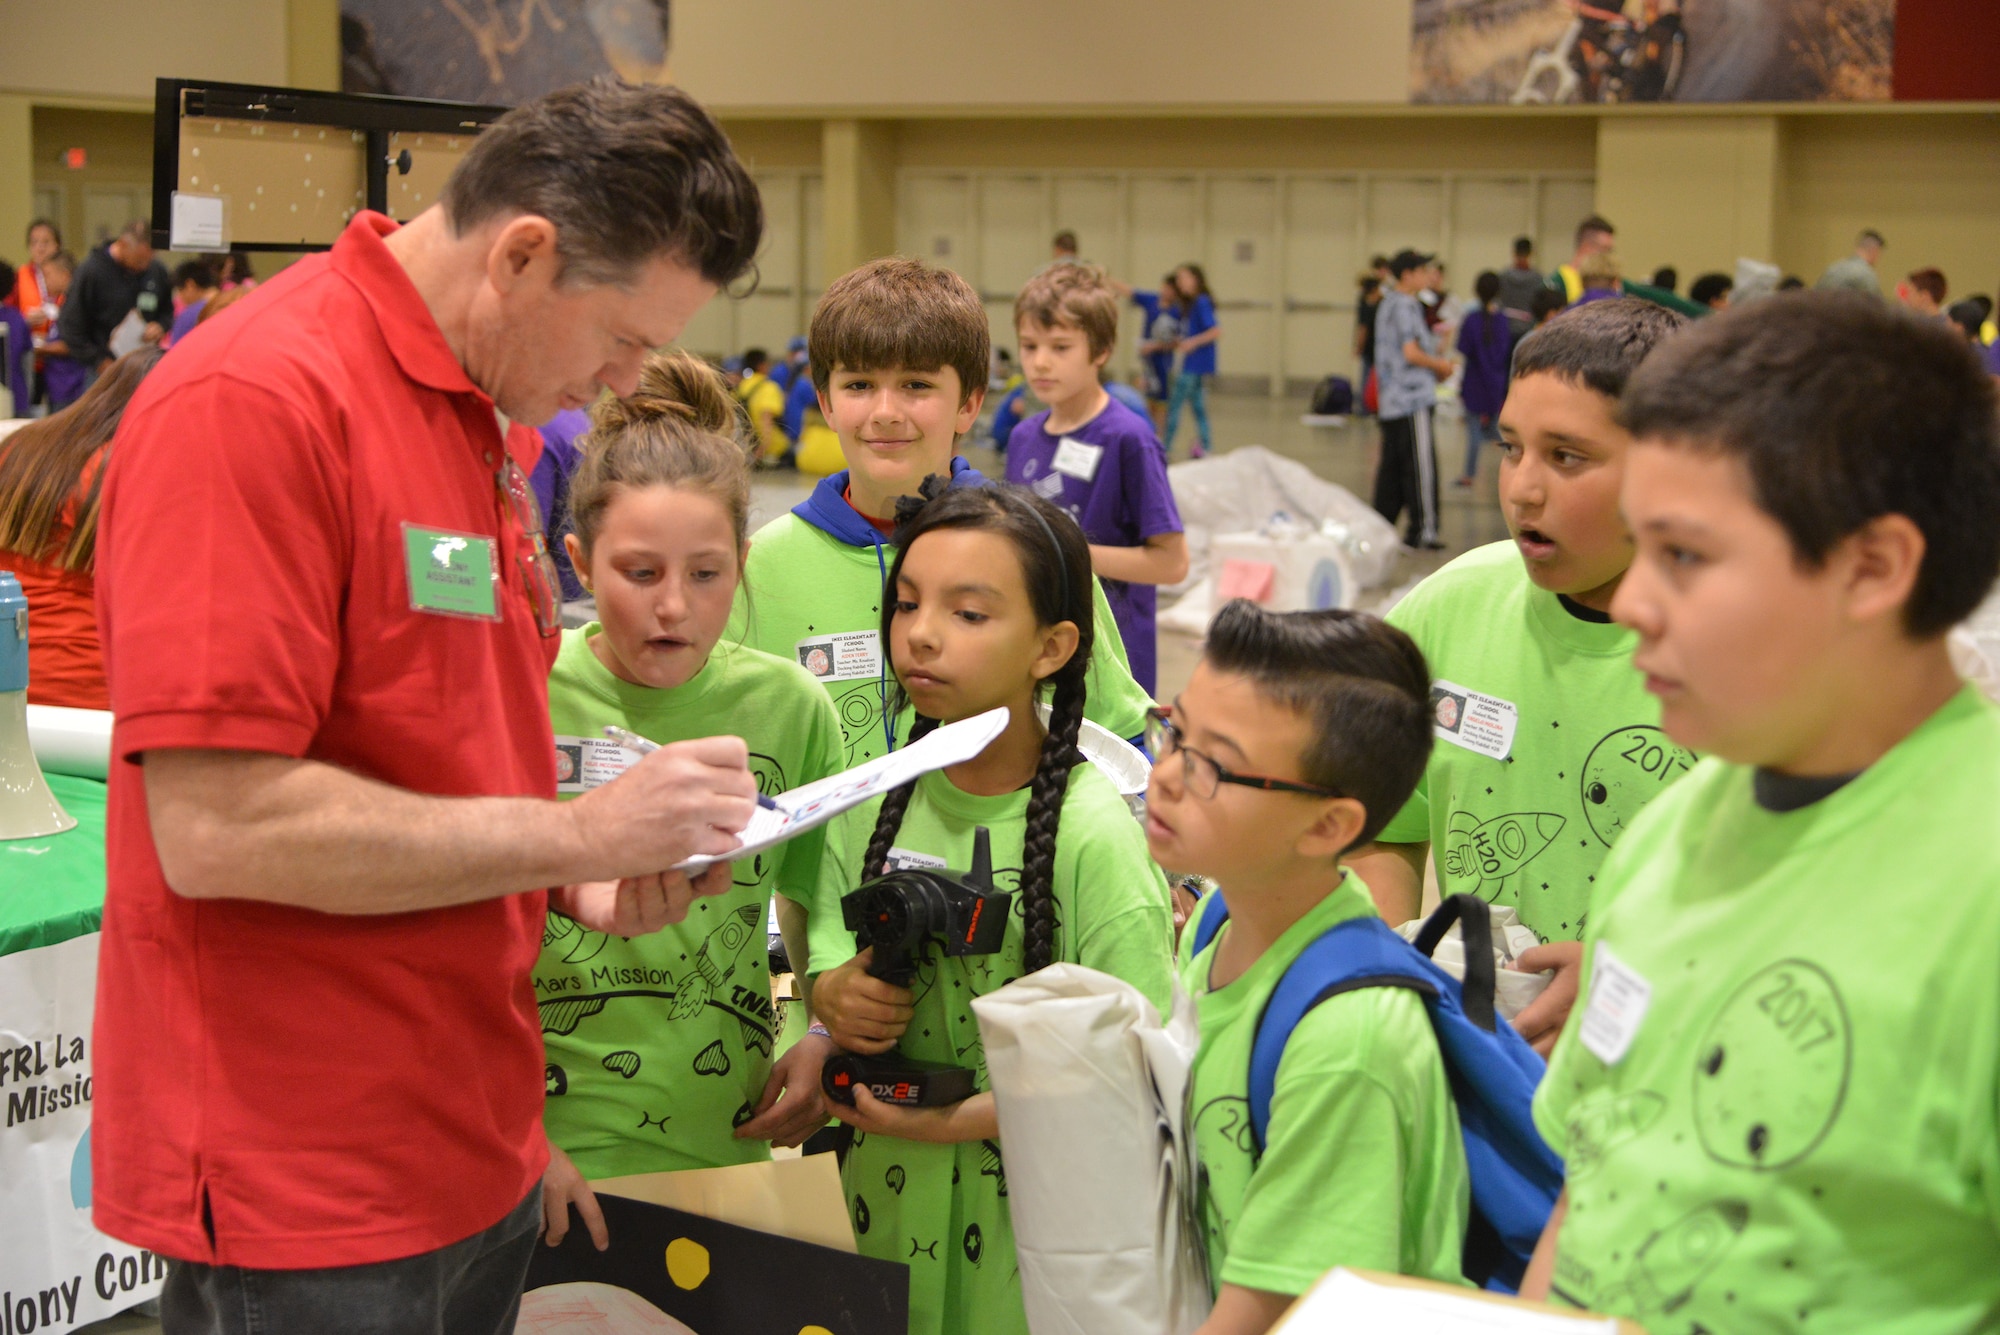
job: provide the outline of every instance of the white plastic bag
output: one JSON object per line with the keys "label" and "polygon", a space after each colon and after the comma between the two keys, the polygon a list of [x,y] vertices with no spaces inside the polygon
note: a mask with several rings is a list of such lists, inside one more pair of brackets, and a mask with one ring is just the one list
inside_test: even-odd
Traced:
{"label": "white plastic bag", "polygon": [[[1525,973],[1513,967],[1513,961],[1522,952],[1541,944],[1534,932],[1521,923],[1513,906],[1490,906],[1495,962],[1495,1008],[1502,1019],[1510,1021],[1535,1000],[1553,980],[1554,972]],[[1433,952],[1432,960],[1452,976],[1464,981],[1465,964],[1462,925],[1455,922]],[[1394,929],[1407,940],[1414,941],[1426,921],[1419,917]]]}
{"label": "white plastic bag", "polygon": [[1210,1303],[1202,1238],[1181,1203],[1190,1196],[1192,1148],[1181,1127],[1186,1084],[1197,1038],[1193,1002],[1177,989],[1175,1013],[1164,1025],[1155,1007],[1129,983],[1080,965],[1056,964],[973,1001],[994,1093],[1008,1173],[1010,1206],[1027,1318],[1032,1335],[1191,1335],[1206,1317]]}

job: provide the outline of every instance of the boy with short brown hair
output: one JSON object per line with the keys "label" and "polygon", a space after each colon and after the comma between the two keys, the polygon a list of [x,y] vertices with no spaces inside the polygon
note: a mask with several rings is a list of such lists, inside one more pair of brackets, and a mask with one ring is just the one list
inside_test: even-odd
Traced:
{"label": "boy with short brown hair", "polygon": [[[849,766],[885,754],[908,738],[909,718],[883,717],[897,690],[879,640],[884,579],[896,552],[888,545],[899,497],[916,496],[926,476],[948,476],[953,486],[984,485],[987,479],[955,452],[957,442],[977,421],[991,358],[987,316],[977,292],[959,275],[903,257],[866,263],[830,285],[814,310],[808,333],[810,364],[822,414],[838,436],[848,468],[823,479],[808,499],[754,533],[745,572],[745,592],[738,619],[746,645],[799,661],[823,681],[840,714]],[[1126,739],[1140,736],[1151,699],[1130,676],[1125,650],[1099,590],[1099,635],[1089,670],[1087,717]]]}
{"label": "boy with short brown hair", "polygon": [[1565,1030],[1534,1106],[1538,1127],[1567,1162],[1568,1184],[1523,1290],[1641,1320],[1650,1329],[1960,1332],[1987,1328],[2000,1305],[2000,856],[1992,834],[2000,773],[2000,711],[1955,674],[1944,639],[2000,575],[2000,434],[1993,383],[1953,329],[1852,294],[1819,291],[1720,312],[1675,338],[1634,375],[1621,409],[1634,441],[1620,496],[1638,548],[1611,610],[1639,639],[1635,659],[1672,740],[1709,756],[1638,816],[1605,861],[1592,894],[1582,1015]]}
{"label": "boy with short brown hair", "polygon": [[1049,408],[1016,425],[1006,451],[1007,481],[1028,487],[1074,516],[1090,542],[1091,557],[1127,650],[1135,680],[1150,695],[1155,688],[1157,586],[1184,579],[1188,566],[1186,543],[1158,439],[1145,417],[1112,397],[1102,383],[1102,372],[1115,346],[1120,305],[1118,288],[1095,265],[1069,264],[1047,268],[1030,279],[1016,299],[1015,318],[1023,371],[1032,390]]}

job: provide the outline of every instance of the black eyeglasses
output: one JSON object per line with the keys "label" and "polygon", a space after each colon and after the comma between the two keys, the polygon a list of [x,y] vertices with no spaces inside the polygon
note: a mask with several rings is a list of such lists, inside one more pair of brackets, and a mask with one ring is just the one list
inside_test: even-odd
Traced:
{"label": "black eyeglasses", "polygon": [[1231,784],[1265,791],[1288,792],[1324,798],[1338,798],[1348,796],[1337,789],[1260,776],[1237,774],[1225,768],[1211,757],[1184,745],[1181,733],[1166,710],[1155,707],[1147,711],[1144,739],[1157,764],[1178,752],[1183,758],[1184,782],[1189,792],[1201,800],[1213,799],[1222,784]]}
{"label": "black eyeglasses", "polygon": [[562,629],[559,575],[548,547],[539,503],[527,474],[510,456],[496,472],[496,487],[511,509],[518,531],[515,540],[515,561],[529,596],[538,631],[543,638],[554,638]]}

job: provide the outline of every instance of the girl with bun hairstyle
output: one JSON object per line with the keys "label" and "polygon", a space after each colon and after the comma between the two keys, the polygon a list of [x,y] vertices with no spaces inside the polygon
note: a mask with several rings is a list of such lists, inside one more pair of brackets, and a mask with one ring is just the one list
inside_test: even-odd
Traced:
{"label": "girl with bun hairstyle", "polygon": [[[632,397],[597,404],[571,482],[567,549],[581,583],[595,596],[599,621],[565,632],[548,687],[561,797],[574,796],[608,780],[639,758],[604,735],[613,724],[660,744],[727,733],[745,738],[761,792],[778,793],[839,771],[845,753],[831,700],[800,665],[722,639],[747,551],[751,456],[735,403],[715,370],[687,353],[652,356]],[[641,938],[605,937],[551,911],[534,979],[547,1051],[546,1125],[553,1155],[543,1194],[546,1231],[552,1244],[567,1232],[572,1201],[601,1248],[605,1224],[584,1178],[728,1165],[770,1158],[771,1145],[797,1146],[827,1121],[818,1076],[830,1041],[811,1034],[780,1055],[769,985],[767,919],[775,891],[787,935],[803,947],[805,904],[816,883],[822,839],[815,831],[735,865],[730,893],[697,900],[684,923]]]}
{"label": "girl with bun hairstyle", "polygon": [[[860,1252],[910,1267],[910,1335],[1027,1335],[1007,1199],[1006,1171],[972,999],[1055,962],[1079,963],[1128,981],[1164,1010],[1171,1006],[1173,937],[1169,892],[1138,825],[1114,785],[1077,750],[1094,630],[1090,551],[1083,533],[1067,514],[1022,487],[949,488],[935,476],[924,483],[925,501],[903,500],[880,632],[901,691],[917,714],[912,742],[937,726],[1005,707],[1011,716],[1003,733],[974,760],[931,773],[831,822],[810,924],[814,1007],[841,1048],[973,1069],[980,1092],[953,1106],[911,1109],[884,1104],[857,1089],[854,1106],[830,1105],[832,1113],[858,1130],[842,1174]],[[942,865],[963,874],[971,867],[976,828],[989,829],[996,889],[1015,893],[1002,950],[990,956],[928,959],[907,990],[866,973],[872,958],[844,928],[840,899],[887,868]],[[1036,705],[1051,707],[1046,727]]]}

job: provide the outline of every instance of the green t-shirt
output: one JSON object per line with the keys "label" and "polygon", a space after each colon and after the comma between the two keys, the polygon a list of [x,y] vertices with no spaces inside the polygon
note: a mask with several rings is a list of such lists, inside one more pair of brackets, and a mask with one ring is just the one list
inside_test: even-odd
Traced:
{"label": "green t-shirt", "polygon": [[[842,1172],[859,1246],[864,1255],[911,1266],[910,1335],[1025,1335],[1027,1330],[1006,1196],[1005,1169],[996,1140],[942,1145],[858,1134]],[[1110,782],[1086,762],[1072,771],[1058,830],[1054,876],[1057,923],[1054,959],[1081,964],[1129,981],[1164,1011],[1170,1005],[1172,984],[1172,915],[1164,877],[1148,854],[1143,831]],[[920,779],[892,849],[898,865],[944,865],[962,873],[971,866],[975,827],[989,828],[996,886],[1006,892],[1018,888],[1028,791],[993,797],[967,795],[936,771]],[[1017,896],[1002,950],[994,956],[946,959],[934,953],[914,982],[915,1015],[899,1047],[905,1057],[974,1068],[981,1090],[988,1087],[983,1047],[970,1002],[1024,973],[1020,902]],[[811,911],[811,967],[815,974],[853,957],[855,940],[842,926],[840,900],[861,882],[861,863],[879,812],[879,799],[842,815],[829,826],[819,890]]]}
{"label": "green t-shirt", "polygon": [[[767,919],[771,891],[808,903],[818,875],[822,837],[816,830],[734,866],[735,885],[727,895],[698,900],[683,923],[630,940],[587,930],[551,912],[534,978],[548,1060],[547,1130],[588,1178],[768,1160],[769,1143],[734,1139],[732,1134],[761,1096],[772,1064],[775,1016],[769,985]],[[617,724],[662,744],[719,734],[744,737],[760,791],[776,794],[840,770],[839,730],[824,692],[795,664],[728,643],[719,644],[700,673],[679,689],[661,690],[625,683],[605,668],[586,643],[600,627],[567,630],[550,681],[550,708],[558,755],[559,792],[567,797],[606,781],[637,759],[603,738],[603,726]]]}
{"label": "green t-shirt", "polygon": [[1469,891],[1490,902],[1515,905],[1522,921],[1544,941],[1581,939],[1595,879],[1607,849],[1643,806],[1696,759],[1659,730],[1659,707],[1631,663],[1635,634],[1613,623],[1584,620],[1530,580],[1513,543],[1502,542],[1475,549],[1436,572],[1393,608],[1386,619],[1409,634],[1426,656],[1433,679],[1434,741],[1431,759],[1412,797],[1378,837],[1390,843],[1430,842],[1443,895]]}
{"label": "green t-shirt", "polygon": [[1538,1127],[1567,1162],[1569,1202],[1553,1278],[1557,1297],[1642,1321],[1651,1332],[1785,1330],[1910,1335],[1991,1330],[2000,1305],[2000,846],[1994,839],[2000,778],[2000,712],[1968,686],[1867,771],[1827,798],[1782,815],[1757,804],[1751,770],[1709,759],[1644,814],[1609,857],[1586,944],[1585,1003],[1568,1023],[1534,1106]]}
{"label": "green t-shirt", "polygon": [[[880,650],[881,593],[884,574],[897,555],[893,547],[874,548],[852,546],[789,513],[760,529],[753,537],[732,634],[741,625],[744,643],[802,665],[820,679],[835,702],[847,748],[845,764],[853,767],[888,750],[882,719],[884,701],[894,701],[898,685]],[[1152,700],[1131,676],[1126,652],[1099,582],[1093,580],[1096,642],[1086,680],[1086,717],[1124,739],[1139,737]],[[906,741],[914,714],[906,709],[894,726],[898,746]]]}
{"label": "green t-shirt", "polygon": [[1203,1221],[1213,1282],[1289,1294],[1302,1293],[1337,1264],[1462,1283],[1461,1254],[1469,1207],[1469,1179],[1457,1110],[1423,999],[1403,988],[1366,988],[1335,995],[1310,1010],[1294,1031],[1279,1062],[1264,1154],[1256,1157],[1248,1101],[1249,1069],[1257,1025],[1286,970],[1310,944],[1341,922],[1376,913],[1365,885],[1350,872],[1337,887],[1288,930],[1243,975],[1219,990],[1208,987],[1216,943],[1189,959],[1194,931],[1183,933],[1181,977],[1198,1004],[1200,1035],[1188,1093],[1200,1170]]}

